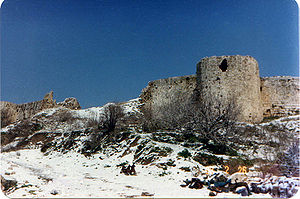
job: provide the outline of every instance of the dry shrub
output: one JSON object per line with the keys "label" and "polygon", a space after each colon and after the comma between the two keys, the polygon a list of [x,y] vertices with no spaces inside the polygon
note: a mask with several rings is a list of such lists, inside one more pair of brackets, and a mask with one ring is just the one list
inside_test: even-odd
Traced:
{"label": "dry shrub", "polygon": [[194,156],[193,157],[194,160],[205,166],[216,165],[222,165],[224,160],[223,159],[223,158],[218,157],[214,155],[212,155],[205,153],[199,152],[201,153],[198,153]]}
{"label": "dry shrub", "polygon": [[144,126],[144,130],[152,132],[162,129],[173,130],[180,130],[182,129],[191,130],[198,133],[203,139],[210,140],[217,144],[227,145],[229,140],[237,136],[236,131],[236,123],[238,115],[238,107],[235,102],[234,98],[223,101],[213,96],[210,97],[211,101],[202,101],[200,97],[192,97],[179,91],[176,93],[171,93],[166,95],[160,106],[156,105],[144,105],[142,112],[143,111],[145,119]]}
{"label": "dry shrub", "polygon": [[259,167],[258,166],[258,170],[261,174],[261,176],[259,177],[265,178],[269,176],[270,175],[274,175],[279,176],[283,174],[281,173],[279,165],[273,162],[267,162],[266,160],[258,159],[256,160],[255,160]]}
{"label": "dry shrub", "polygon": [[290,146],[287,150],[278,154],[278,157],[277,162],[282,173],[282,174],[292,176],[299,176],[299,166],[300,162],[299,155],[299,140],[298,140],[293,143]]}

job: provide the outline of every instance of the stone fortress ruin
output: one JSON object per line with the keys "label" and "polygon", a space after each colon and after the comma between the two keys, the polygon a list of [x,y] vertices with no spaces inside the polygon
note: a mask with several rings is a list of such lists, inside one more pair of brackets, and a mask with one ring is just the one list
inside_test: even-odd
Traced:
{"label": "stone fortress ruin", "polygon": [[[143,89],[140,98],[145,107],[154,115],[159,112],[161,107],[169,105],[173,103],[183,103],[187,100],[195,98],[199,100],[211,101],[216,100],[221,102],[225,105],[232,100],[237,105],[239,114],[237,119],[242,122],[247,122],[254,123],[261,122],[263,118],[283,116],[299,114],[300,106],[300,92],[299,77],[282,76],[274,77],[260,77],[258,63],[253,57],[249,56],[233,55],[235,56],[215,56],[203,58],[197,65],[197,72],[193,75],[174,77],[152,81],[148,83],[147,87]],[[8,117],[10,122],[20,121],[31,117],[40,111],[49,108],[59,107],[59,106],[77,110],[81,108],[79,102],[74,98],[68,98],[63,102],[56,103],[53,99],[53,92],[49,92],[42,100],[21,104],[15,104],[10,102],[0,101],[0,107],[2,117]]]}
{"label": "stone fortress ruin", "polygon": [[195,93],[199,93],[200,100],[220,100],[225,104],[233,99],[239,110],[238,120],[242,122],[249,122],[254,123],[261,122],[264,117],[273,117],[299,114],[299,109],[300,105],[299,98],[300,90],[298,77],[281,76],[279,77],[260,77],[258,63],[253,57],[249,56],[233,55],[235,56],[215,56],[203,58],[197,65],[197,71],[196,75],[183,76],[157,80],[149,82],[147,87],[144,88],[140,96],[145,106],[149,107],[153,112],[155,108],[171,103],[173,98],[180,96],[184,99],[191,99]]}
{"label": "stone fortress ruin", "polygon": [[9,121],[12,123],[18,121],[29,119],[37,113],[45,109],[59,107],[63,107],[75,110],[81,109],[81,107],[79,103],[76,98],[73,97],[67,98],[62,102],[55,103],[57,102],[53,98],[53,91],[52,91],[48,93],[47,93],[42,100],[27,103],[21,104],[16,104],[11,102],[1,101],[0,102],[1,118]]}

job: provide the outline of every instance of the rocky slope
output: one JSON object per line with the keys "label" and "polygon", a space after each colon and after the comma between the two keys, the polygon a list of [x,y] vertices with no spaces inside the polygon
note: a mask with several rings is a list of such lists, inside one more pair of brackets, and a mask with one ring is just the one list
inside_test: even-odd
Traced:
{"label": "rocky slope", "polygon": [[[299,125],[300,116],[293,116],[281,118],[254,125],[243,123],[239,124],[240,139],[231,139],[230,145],[239,145],[233,150],[223,151],[219,150],[218,145],[210,141],[202,140],[196,132],[186,130],[145,132],[141,123],[142,114],[139,109],[142,104],[139,98],[120,104],[125,115],[118,123],[113,133],[106,133],[99,125],[105,116],[105,111],[108,106],[77,110],[70,109],[68,105],[45,109],[24,120],[20,121],[1,129],[1,176],[12,184],[2,188],[9,197],[146,197],[207,197],[215,195],[217,197],[236,197],[247,196],[251,192],[251,197],[289,197],[295,194],[299,187],[299,167],[291,170],[284,168],[286,161],[274,166],[277,155],[281,152],[287,158],[291,156],[299,160],[298,156],[289,151],[290,145],[288,141],[298,138],[300,130]],[[131,175],[127,168],[135,164],[135,175]]]}

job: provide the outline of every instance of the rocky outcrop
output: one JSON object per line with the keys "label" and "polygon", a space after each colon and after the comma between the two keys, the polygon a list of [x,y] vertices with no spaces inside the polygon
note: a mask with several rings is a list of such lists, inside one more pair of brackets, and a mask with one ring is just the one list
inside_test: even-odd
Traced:
{"label": "rocky outcrop", "polygon": [[81,109],[81,107],[77,99],[73,97],[69,97],[71,98],[67,98],[62,102],[60,102],[56,105],[60,106],[75,110],[77,110]]}
{"label": "rocky outcrop", "polygon": [[[49,108],[52,108],[56,106],[56,103],[54,99],[53,101],[53,91],[52,91],[48,93],[47,93],[42,100],[27,103],[21,104],[16,104],[9,102],[5,102],[1,101],[0,104],[1,113],[2,113],[6,116],[5,120],[9,120],[9,123],[15,122],[15,121],[27,119],[31,117],[35,114],[42,110]],[[1,118],[4,119],[3,116],[1,115]],[[5,125],[1,125],[2,127]]]}
{"label": "rocky outcrop", "polygon": [[1,184],[1,189],[4,193],[8,190],[16,186],[17,185],[17,181],[15,180],[10,180],[6,179],[1,175],[0,174]]}
{"label": "rocky outcrop", "polygon": [[68,98],[64,100],[65,101],[57,104],[56,102],[57,101],[53,99],[53,91],[50,91],[52,92],[47,93],[42,100],[27,103],[21,104],[17,104],[9,102],[2,101],[0,102],[1,118],[1,127],[7,126],[9,124],[14,122],[31,118],[33,116],[37,113],[45,109],[52,108],[59,106],[62,106],[71,109],[76,109],[74,110],[80,109],[80,105],[76,98]]}

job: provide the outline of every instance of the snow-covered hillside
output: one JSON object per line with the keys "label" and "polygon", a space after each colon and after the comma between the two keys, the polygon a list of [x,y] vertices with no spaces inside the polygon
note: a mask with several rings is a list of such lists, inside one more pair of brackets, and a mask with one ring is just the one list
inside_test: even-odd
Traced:
{"label": "snow-covered hillside", "polygon": [[[299,133],[299,116],[292,116],[271,121],[257,125],[240,124],[246,129],[262,131],[253,137],[249,136],[249,140],[253,139],[254,145],[245,149],[241,148],[237,154],[215,154],[201,142],[197,140],[197,134],[185,134],[179,131],[160,131],[149,133],[143,131],[130,116],[141,115],[139,108],[141,104],[139,98],[121,104],[125,111],[125,116],[129,118],[128,127],[118,129],[118,133],[112,136],[102,132],[94,126],[103,116],[105,107],[96,107],[80,110],[71,110],[62,107],[44,110],[33,117],[27,125],[16,123],[1,130],[1,134],[5,139],[6,144],[2,146],[1,161],[1,175],[7,180],[15,180],[17,184],[4,191],[10,197],[25,198],[55,197],[59,198],[68,197],[162,197],[170,198],[181,197],[199,198],[197,197],[209,197],[215,193],[217,197],[241,197],[247,188],[245,184],[233,190],[229,187],[224,191],[220,191],[222,187],[218,187],[218,182],[229,182],[233,185],[239,182],[246,183],[251,190],[252,195],[244,197],[259,198],[270,198],[283,191],[281,196],[287,197],[296,193],[299,188],[299,178],[290,176],[264,176],[263,172],[255,162],[249,163],[248,159],[263,158],[265,153],[260,152],[273,146],[263,140],[258,136],[273,136],[264,134],[268,128],[275,129],[273,133],[277,135],[282,126],[288,131],[282,133]],[[136,175],[126,175],[120,172],[122,167],[135,164]],[[194,178],[198,178],[204,187],[200,189],[191,188],[188,184]],[[23,137],[14,137],[9,135],[21,131]],[[30,130],[31,134],[19,130],[25,128]],[[238,166],[246,166],[243,171],[247,174],[242,173]],[[259,186],[259,191],[253,189],[252,184]],[[243,180],[234,177],[243,175]],[[248,153],[249,157],[244,158]]]}
{"label": "snow-covered hillside", "polygon": [[[92,157],[88,158],[75,152],[71,152],[64,154],[57,152],[52,153],[46,156],[37,149],[29,149],[16,152],[12,152],[1,154],[2,164],[2,169],[1,174],[8,178],[12,178],[17,179],[18,185],[16,190],[8,194],[9,197],[38,197],[56,197],[60,198],[65,197],[146,197],[142,195],[148,195],[156,197],[165,197],[169,198],[178,197],[208,197],[210,190],[204,188],[199,190],[179,187],[183,184],[183,180],[193,178],[192,173],[181,170],[180,167],[191,167],[195,164],[189,161],[178,160],[175,167],[170,167],[166,170],[159,168],[156,164],[144,166],[137,164],[136,166],[137,176],[128,176],[120,173],[121,168],[116,165],[127,161],[131,163],[133,158],[131,154],[120,159],[120,154],[117,153],[109,157],[105,157],[101,154],[97,154]],[[217,197],[240,197],[240,194],[226,193],[221,193]],[[255,194],[250,197],[263,197],[270,198],[271,196],[267,194]],[[167,162],[171,156],[159,160],[158,162]]]}

